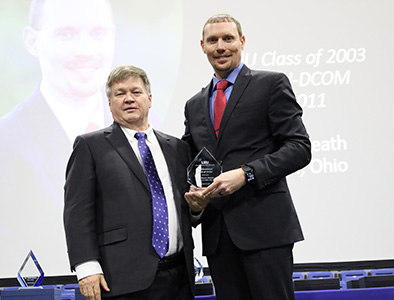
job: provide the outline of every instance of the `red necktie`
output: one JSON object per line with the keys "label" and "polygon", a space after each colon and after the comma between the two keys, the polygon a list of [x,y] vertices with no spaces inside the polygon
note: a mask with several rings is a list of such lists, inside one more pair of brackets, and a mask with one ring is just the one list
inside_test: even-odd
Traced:
{"label": "red necktie", "polygon": [[214,128],[216,136],[217,137],[218,137],[220,124],[227,101],[226,100],[226,96],[224,92],[228,84],[228,81],[224,80],[217,82],[216,89],[216,96],[214,102]]}

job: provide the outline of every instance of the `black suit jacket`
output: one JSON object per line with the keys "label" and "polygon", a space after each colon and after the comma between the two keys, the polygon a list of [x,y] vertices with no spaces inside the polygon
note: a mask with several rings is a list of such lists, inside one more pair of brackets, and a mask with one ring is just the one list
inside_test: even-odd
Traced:
{"label": "black suit jacket", "polygon": [[[80,136],[76,139],[73,152],[67,167],[65,190],[65,198],[64,219],[69,256],[72,269],[77,264],[96,259],[100,262],[111,291],[107,296],[113,296],[142,290],[150,286],[156,274],[159,258],[151,245],[152,227],[152,218],[151,195],[145,173],[120,126],[115,122],[111,127],[93,133]],[[184,250],[190,282],[190,286],[194,288],[193,247],[189,211],[183,195],[188,188],[186,177],[186,168],[189,162],[187,148],[187,144],[180,140],[156,131],[155,132],[166,160],[172,183],[176,207],[184,244]]]}
{"label": "black suit jacket", "polygon": [[204,255],[212,255],[216,249],[222,224],[222,216],[231,238],[237,247],[244,250],[254,250],[280,246],[303,240],[303,235],[285,177],[308,164],[311,158],[311,147],[308,135],[301,119],[302,109],[297,103],[289,81],[284,74],[264,71],[252,71],[244,65],[237,78],[223,115],[219,131],[219,135],[216,139],[209,114],[209,96],[213,81],[187,102],[185,108],[185,132],[183,139],[188,142],[194,155],[204,146],[221,162],[224,171],[239,168],[243,163],[253,167],[256,178],[254,184],[247,184],[234,194],[227,197],[212,200],[205,210],[201,220],[202,224],[203,249]]}

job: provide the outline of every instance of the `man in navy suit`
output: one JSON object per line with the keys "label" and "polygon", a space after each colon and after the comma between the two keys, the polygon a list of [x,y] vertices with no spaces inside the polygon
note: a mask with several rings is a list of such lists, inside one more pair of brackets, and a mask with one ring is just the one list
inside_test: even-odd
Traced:
{"label": "man in navy suit", "polygon": [[[196,224],[202,222],[203,254],[207,257],[218,300],[238,300],[260,299],[276,300],[294,299],[292,280],[293,257],[292,250],[295,242],[303,240],[303,235],[286,181],[286,176],[306,166],[311,160],[311,144],[302,120],[302,109],[297,103],[289,81],[284,74],[272,72],[251,70],[241,62],[241,54],[245,45],[240,23],[230,15],[214,15],[204,25],[201,46],[214,70],[214,75],[209,84],[187,102],[185,108],[185,131],[183,139],[189,143],[193,156],[205,146],[223,165],[223,173],[215,178],[212,184],[204,189],[192,187],[185,197],[196,219]],[[215,98],[218,93],[216,83],[227,80],[225,91],[225,108],[220,123],[216,122]]]}
{"label": "man in navy suit", "polygon": [[[112,71],[107,82],[107,94],[114,122],[110,127],[77,137],[66,171],[64,219],[66,237],[71,268],[76,271],[82,294],[88,299],[101,299],[101,296],[111,299],[148,299],[189,300],[194,299],[194,281],[193,246],[189,208],[183,196],[188,189],[186,170],[189,160],[187,143],[153,129],[148,121],[148,113],[152,103],[149,81],[144,71],[132,66],[119,66]],[[160,257],[152,240],[155,211],[156,195],[146,168],[144,155],[139,148],[140,141],[136,138],[141,134],[146,137],[146,144],[150,149],[157,172],[164,190],[168,214],[168,248]]]}

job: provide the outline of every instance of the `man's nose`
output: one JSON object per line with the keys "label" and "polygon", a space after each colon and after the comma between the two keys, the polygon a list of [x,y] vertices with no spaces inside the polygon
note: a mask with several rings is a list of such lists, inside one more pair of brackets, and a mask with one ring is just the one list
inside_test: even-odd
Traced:
{"label": "man's nose", "polygon": [[75,40],[75,42],[73,46],[74,50],[74,55],[79,56],[91,56],[94,51],[96,51],[95,45],[89,37],[86,37],[86,35],[80,34]]}
{"label": "man's nose", "polygon": [[126,93],[125,102],[127,103],[131,103],[135,101],[131,93]]}
{"label": "man's nose", "polygon": [[218,39],[217,46],[217,51],[222,51],[226,50],[225,43],[222,39]]}

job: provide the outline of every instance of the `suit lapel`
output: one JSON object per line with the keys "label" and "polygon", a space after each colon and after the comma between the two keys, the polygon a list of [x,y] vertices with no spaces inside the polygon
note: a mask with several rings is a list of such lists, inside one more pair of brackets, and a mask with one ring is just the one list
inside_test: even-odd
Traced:
{"label": "suit lapel", "polygon": [[178,195],[179,189],[175,187],[177,187],[179,183],[178,184],[177,174],[178,170],[177,169],[177,157],[173,154],[175,153],[174,149],[175,145],[172,145],[171,139],[163,133],[156,131],[154,131],[159,143],[166,161],[167,166],[171,180],[173,188],[173,194],[176,208],[180,225],[182,220],[181,215],[181,199],[183,199],[183,195]]}
{"label": "suit lapel", "polygon": [[118,124],[114,122],[113,124],[104,131],[105,137],[109,142],[115,149],[131,170],[144,185],[150,191],[149,185],[145,173],[127,139],[122,130]]}
{"label": "suit lapel", "polygon": [[[228,100],[220,125],[219,134],[217,141],[219,142],[224,131],[225,131],[226,125],[230,118],[235,108],[246,88],[248,84],[251,79],[250,69],[244,66],[241,70],[234,84],[234,86],[229,99]],[[221,144],[217,143],[217,146]]]}
{"label": "suit lapel", "polygon": [[157,138],[161,148],[167,164],[168,169],[171,170],[175,170],[176,162],[176,157],[173,156],[175,155],[170,155],[174,152],[172,151],[171,150],[170,139],[160,132],[154,130],[154,132]]}
{"label": "suit lapel", "polygon": [[209,99],[210,91],[212,88],[213,81],[211,80],[210,84],[204,88],[202,89],[201,94],[203,106],[202,113],[203,111],[203,121],[206,125],[206,128],[210,128],[212,130],[208,130],[208,134],[213,143],[217,142],[216,141],[216,137],[214,132],[214,128],[213,128],[211,119],[210,114]]}
{"label": "suit lapel", "polygon": [[[196,105],[203,107],[196,107],[193,112],[194,114],[198,113],[199,115],[194,117],[200,120],[204,128],[208,128],[204,134],[207,138],[205,139],[204,146],[212,152],[213,152],[216,146],[217,140],[212,123],[210,115],[209,98],[212,87],[213,82],[212,80],[206,87],[202,88],[199,96],[199,100]],[[200,151],[202,147],[196,150]]]}

